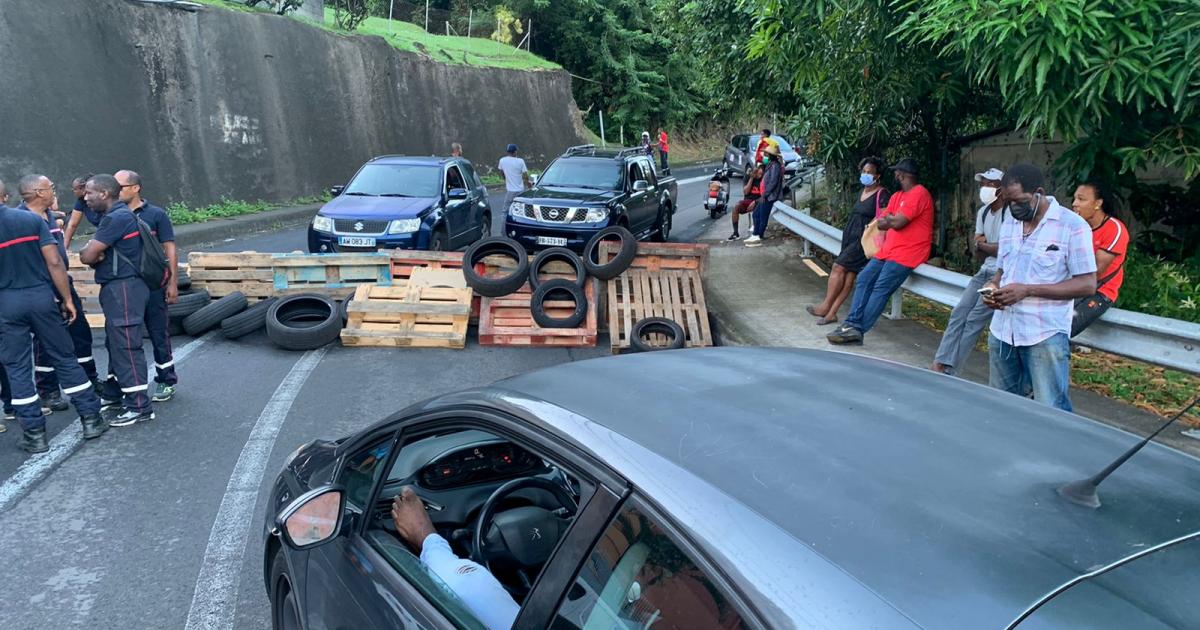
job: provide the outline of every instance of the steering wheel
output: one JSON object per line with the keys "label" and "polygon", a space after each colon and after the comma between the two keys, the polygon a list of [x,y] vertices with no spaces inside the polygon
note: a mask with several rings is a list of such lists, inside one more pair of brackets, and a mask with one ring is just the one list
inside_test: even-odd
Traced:
{"label": "steering wheel", "polygon": [[523,506],[496,513],[497,508],[503,499],[520,490],[531,488],[545,490],[555,497],[568,516],[574,515],[578,508],[577,503],[563,486],[539,477],[526,477],[509,481],[495,490],[482,507],[474,529],[471,559],[491,570],[490,560],[502,560],[517,565],[521,569],[539,566],[547,560],[567,526],[568,522],[550,510],[536,506]]}

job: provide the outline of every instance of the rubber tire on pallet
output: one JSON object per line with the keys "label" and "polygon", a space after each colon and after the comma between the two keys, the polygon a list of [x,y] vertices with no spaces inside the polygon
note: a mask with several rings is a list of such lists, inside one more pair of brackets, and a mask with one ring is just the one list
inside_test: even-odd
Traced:
{"label": "rubber tire on pallet", "polygon": [[[542,328],[578,328],[586,318],[588,306],[587,299],[582,287],[569,280],[562,278],[554,278],[541,284],[533,294],[530,305],[533,320]],[[568,293],[575,302],[575,310],[570,316],[563,318],[551,317],[545,310],[543,303],[552,298],[554,294],[563,292]]]}
{"label": "rubber tire on pallet", "polygon": [[234,291],[228,295],[214,301],[193,313],[183,320],[183,328],[188,335],[195,337],[221,325],[224,320],[243,311],[247,308],[248,302],[244,294],[239,291]]}
{"label": "rubber tire on pallet", "polygon": [[276,302],[279,298],[270,298],[256,304],[250,305],[246,310],[225,319],[221,323],[222,334],[229,339],[236,339],[254,332],[265,327],[267,312],[272,304]]}
{"label": "rubber tire on pallet", "polygon": [[576,275],[574,283],[583,288],[587,275],[586,269],[580,257],[569,249],[561,247],[553,247],[540,251],[535,257],[529,268],[529,275],[528,279],[531,289],[535,291],[541,283],[537,276],[542,266],[552,261],[562,261],[572,265]]}
{"label": "rubber tire on pallet", "polygon": [[342,322],[343,328],[348,322],[348,304],[353,300],[353,296],[349,296],[340,302],[339,306],[339,310]]}
{"label": "rubber tire on pallet", "polygon": [[338,338],[342,329],[341,318],[338,306],[331,298],[317,294],[298,294],[284,297],[270,306],[267,313],[266,324],[267,335],[273,343],[286,350],[305,351],[319,348],[330,343]]}
{"label": "rubber tire on pallet", "polygon": [[[618,276],[626,270],[632,264],[637,252],[637,244],[634,236],[627,228],[620,226],[613,226],[599,231],[589,240],[583,252],[582,261],[588,274],[602,280],[609,280]],[[601,242],[612,236],[620,237],[620,248],[614,258],[606,264],[601,265],[597,262],[593,262],[593,256],[599,262],[599,247]]]}
{"label": "rubber tire on pallet", "polygon": [[210,303],[211,299],[209,293],[205,290],[200,290],[187,294],[179,295],[177,303],[168,305],[168,317],[181,319],[194,313]]}
{"label": "rubber tire on pallet", "polygon": [[[518,241],[501,236],[496,236],[483,239],[470,246],[464,255],[463,264],[463,271],[466,282],[477,294],[487,297],[501,297],[515,292],[521,288],[528,279],[529,263],[527,251]],[[484,257],[497,254],[510,256],[516,259],[517,267],[510,275],[496,278],[482,276],[474,268]]]}
{"label": "rubber tire on pallet", "polygon": [[[632,327],[630,337],[630,345],[636,352],[646,352],[664,350],[680,349],[684,347],[686,338],[685,332],[680,324],[671,319],[662,317],[651,317],[638,320]],[[673,340],[666,346],[649,346],[643,340],[643,334],[659,333],[671,336]]]}

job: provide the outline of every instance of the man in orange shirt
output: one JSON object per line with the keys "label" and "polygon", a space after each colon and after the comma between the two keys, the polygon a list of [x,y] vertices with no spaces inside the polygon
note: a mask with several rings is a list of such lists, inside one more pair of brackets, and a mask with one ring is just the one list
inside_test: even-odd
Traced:
{"label": "man in orange shirt", "polygon": [[879,228],[886,231],[885,243],[858,276],[849,315],[841,327],[827,335],[827,340],[834,345],[862,343],[863,335],[873,327],[886,307],[892,293],[900,287],[914,269],[928,260],[932,243],[934,207],[932,197],[928,190],[917,182],[918,169],[914,159],[905,158],[892,168],[901,189],[890,196],[887,208],[877,222]]}
{"label": "man in orange shirt", "polygon": [[1116,213],[1117,199],[1110,186],[1100,181],[1092,180],[1078,186],[1074,194],[1072,209],[1090,225],[1096,260],[1097,291],[1094,295],[1077,299],[1075,303],[1070,336],[1075,337],[1103,315],[1117,300],[1124,274],[1123,268],[1129,243],[1129,233],[1127,227],[1111,214]]}
{"label": "man in orange shirt", "polygon": [[661,168],[664,173],[669,169],[668,159],[669,147],[668,136],[664,129],[661,126],[658,130],[658,146],[660,154]]}

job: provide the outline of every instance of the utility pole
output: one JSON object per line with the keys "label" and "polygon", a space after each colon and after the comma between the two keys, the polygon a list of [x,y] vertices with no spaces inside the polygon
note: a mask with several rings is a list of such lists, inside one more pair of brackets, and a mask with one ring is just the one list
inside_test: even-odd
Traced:
{"label": "utility pole", "polygon": [[395,0],[391,0],[389,7],[389,33],[393,32],[393,24],[394,6]]}
{"label": "utility pole", "polygon": [[426,0],[425,21],[425,31],[428,32],[429,30],[429,12],[430,4],[429,0]]}
{"label": "utility pole", "polygon": [[468,38],[471,37],[472,24],[473,20],[473,8],[469,10],[469,13],[467,35]]}
{"label": "utility pole", "polygon": [[532,18],[528,19],[528,24],[526,37],[527,41],[526,48],[527,51],[531,51],[532,39]]}
{"label": "utility pole", "polygon": [[604,126],[603,113],[602,109],[598,109],[599,118],[600,132],[602,143],[602,148],[606,148],[606,144]]}

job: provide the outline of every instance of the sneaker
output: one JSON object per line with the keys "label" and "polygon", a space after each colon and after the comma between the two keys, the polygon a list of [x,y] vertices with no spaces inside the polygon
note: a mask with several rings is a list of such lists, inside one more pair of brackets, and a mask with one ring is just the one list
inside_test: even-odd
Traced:
{"label": "sneaker", "polygon": [[104,415],[104,419],[110,427],[121,427],[130,426],[136,423],[150,421],[155,419],[155,415],[153,411],[139,412],[120,408],[119,412],[115,411]]}
{"label": "sneaker", "polygon": [[744,240],[744,245],[748,247],[756,247],[762,245],[762,241],[761,237],[753,235]]}
{"label": "sneaker", "polygon": [[176,387],[172,385],[168,385],[164,383],[157,383],[155,390],[151,398],[152,402],[164,402],[170,400],[175,393]]}
{"label": "sneaker", "polygon": [[863,333],[857,329],[847,325],[844,325],[827,335],[827,341],[832,344],[836,345],[859,344],[863,343]]}
{"label": "sneaker", "polygon": [[737,232],[733,232],[727,239],[727,240],[732,241],[738,240],[741,238],[739,233]]}
{"label": "sneaker", "polygon": [[52,412],[64,411],[70,408],[69,403],[62,398],[61,393],[56,392],[41,399],[44,414],[48,415]]}
{"label": "sneaker", "polygon": [[10,407],[3,408],[4,419],[11,421],[16,420],[15,409]]}

